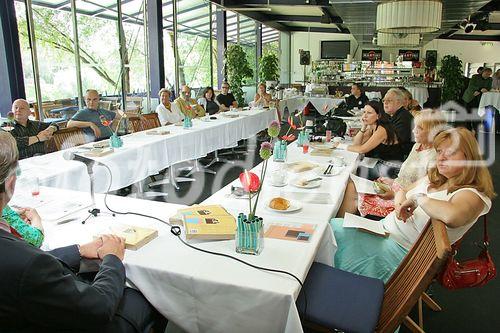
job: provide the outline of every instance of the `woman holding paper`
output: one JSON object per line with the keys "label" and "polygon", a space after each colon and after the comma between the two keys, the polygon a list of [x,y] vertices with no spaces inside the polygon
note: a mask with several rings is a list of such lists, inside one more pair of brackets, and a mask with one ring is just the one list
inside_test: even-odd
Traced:
{"label": "woman holding paper", "polygon": [[360,216],[371,215],[380,217],[384,217],[394,210],[394,195],[400,189],[408,186],[424,176],[427,172],[428,168],[435,163],[436,153],[432,145],[434,137],[442,130],[446,123],[440,112],[428,109],[420,112],[414,118],[414,126],[413,133],[416,141],[408,157],[403,163],[396,179],[392,179],[384,177],[377,179],[376,182],[388,185],[383,193],[377,194],[367,194],[357,192],[355,184],[351,181],[348,183],[342,204],[338,212],[337,217],[343,217],[346,212],[356,214],[359,210]]}
{"label": "woman holding paper", "polygon": [[[382,223],[389,236],[385,238],[343,227],[344,219],[335,219],[331,221],[338,247],[334,259],[335,267],[362,275],[381,279],[387,281],[417,239],[430,218],[442,220],[446,225],[451,244],[460,239],[482,215],[486,214],[491,209],[491,200],[495,195],[491,176],[481,157],[478,144],[472,133],[464,128],[452,128],[438,134],[432,144],[437,153],[437,164],[429,170],[427,175],[405,189],[401,189],[395,196],[395,210],[379,222],[365,219],[367,224]],[[350,215],[346,215],[346,220],[350,220]]]}

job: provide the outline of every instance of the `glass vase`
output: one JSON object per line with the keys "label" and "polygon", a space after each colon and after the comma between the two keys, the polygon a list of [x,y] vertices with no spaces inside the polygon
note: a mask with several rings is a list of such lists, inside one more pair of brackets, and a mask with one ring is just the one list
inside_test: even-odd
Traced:
{"label": "glass vase", "polygon": [[123,140],[118,136],[114,133],[110,138],[110,146],[114,148],[119,148],[123,146]]}
{"label": "glass vase", "polygon": [[274,145],[273,152],[273,160],[276,162],[284,162],[286,161],[287,151],[287,145],[285,141],[283,140],[279,140],[281,141],[277,141]]}
{"label": "glass vase", "polygon": [[302,132],[299,132],[297,140],[297,145],[298,147],[302,147],[303,144],[308,141],[308,134],[304,131],[300,131]]}
{"label": "glass vase", "polygon": [[263,219],[255,215],[251,221],[249,221],[246,215],[241,212],[238,217],[236,234],[235,236],[236,252],[244,254],[256,255],[260,254],[263,248],[264,242],[264,236]]}

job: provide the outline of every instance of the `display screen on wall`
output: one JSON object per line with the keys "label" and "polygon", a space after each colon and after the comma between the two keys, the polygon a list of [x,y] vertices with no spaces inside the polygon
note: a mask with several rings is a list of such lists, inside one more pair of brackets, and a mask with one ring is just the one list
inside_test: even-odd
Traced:
{"label": "display screen on wall", "polygon": [[321,41],[321,59],[346,59],[348,54],[350,53],[350,41]]}
{"label": "display screen on wall", "polygon": [[420,51],[418,50],[406,50],[400,49],[399,51],[399,55],[402,56],[403,56],[403,61],[411,61],[416,62],[414,61],[419,61],[420,55]]}
{"label": "display screen on wall", "polygon": [[365,61],[375,61],[382,60],[382,50],[372,50],[374,49],[368,50],[364,49],[363,51],[362,49],[362,60]]}

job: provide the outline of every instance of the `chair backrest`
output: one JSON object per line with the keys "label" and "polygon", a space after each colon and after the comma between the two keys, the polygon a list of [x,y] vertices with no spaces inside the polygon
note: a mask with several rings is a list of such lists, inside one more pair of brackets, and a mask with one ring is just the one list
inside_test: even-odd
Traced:
{"label": "chair backrest", "polygon": [[377,332],[394,332],[411,310],[422,294],[428,287],[436,275],[442,268],[451,252],[451,248],[444,223],[437,220],[430,220],[426,226],[417,241],[387,283],[381,312],[377,328]]}
{"label": "chair backrest", "polygon": [[129,131],[130,129],[131,128],[134,133],[142,130],[141,123],[141,117],[137,115],[133,116],[128,115],[128,119],[127,117],[130,126],[129,127]]}
{"label": "chair backrest", "polygon": [[157,113],[150,113],[148,114],[143,114],[141,117],[141,122],[142,130],[146,130],[156,128],[161,126]]}
{"label": "chair backrest", "polygon": [[61,129],[53,133],[53,142],[55,150],[61,150],[78,146],[86,143],[86,139],[83,131],[79,128],[71,127],[73,128],[67,128]]}

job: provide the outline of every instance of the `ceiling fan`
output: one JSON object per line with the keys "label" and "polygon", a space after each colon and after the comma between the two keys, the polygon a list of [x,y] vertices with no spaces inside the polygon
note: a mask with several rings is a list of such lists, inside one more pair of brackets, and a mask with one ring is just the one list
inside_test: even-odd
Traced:
{"label": "ceiling fan", "polygon": [[267,4],[266,6],[258,7],[257,6],[253,7],[247,7],[249,6],[241,7],[225,7],[224,0],[221,0],[221,6],[223,7],[222,10],[241,11],[272,11],[271,7],[270,6],[270,0],[267,0]]}

